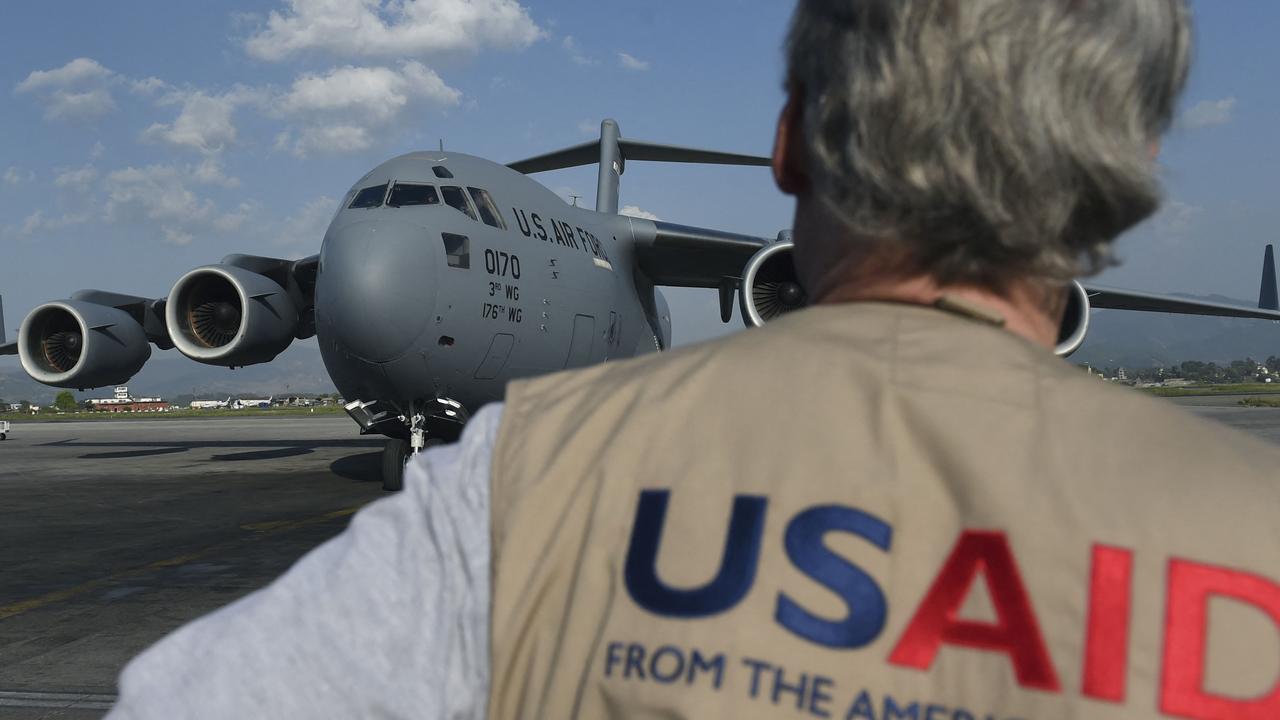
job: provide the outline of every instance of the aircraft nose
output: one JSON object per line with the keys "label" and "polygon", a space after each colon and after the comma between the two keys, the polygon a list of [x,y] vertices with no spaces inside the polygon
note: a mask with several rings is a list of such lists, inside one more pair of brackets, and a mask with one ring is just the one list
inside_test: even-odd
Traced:
{"label": "aircraft nose", "polygon": [[382,219],[371,219],[355,222],[330,231],[326,238],[316,289],[317,328],[323,341],[334,340],[349,354],[370,362],[385,362],[397,358],[412,347],[434,311],[437,267],[426,229],[407,223]]}

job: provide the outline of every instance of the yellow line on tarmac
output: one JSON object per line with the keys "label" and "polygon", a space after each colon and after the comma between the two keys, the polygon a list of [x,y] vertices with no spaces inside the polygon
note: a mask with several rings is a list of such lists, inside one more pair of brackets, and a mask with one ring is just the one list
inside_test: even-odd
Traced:
{"label": "yellow line on tarmac", "polygon": [[351,515],[361,509],[362,504],[295,521],[277,521],[243,525],[242,529],[254,531],[254,535],[211,546],[189,553],[113,573],[107,576],[40,596],[0,607],[0,621],[4,619],[87,593],[120,580],[145,574],[153,571],[182,565],[212,554],[240,545],[255,542],[285,532]]}

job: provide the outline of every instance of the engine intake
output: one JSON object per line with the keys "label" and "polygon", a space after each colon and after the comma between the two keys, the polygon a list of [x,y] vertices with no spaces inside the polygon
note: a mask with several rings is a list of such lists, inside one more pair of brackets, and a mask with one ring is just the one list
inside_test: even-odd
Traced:
{"label": "engine intake", "polygon": [[758,327],[786,313],[804,307],[808,301],[806,293],[800,284],[794,267],[792,254],[794,246],[789,240],[766,246],[754,254],[745,267],[740,294],[740,311],[745,325]]}
{"label": "engine intake", "polygon": [[182,354],[201,363],[229,367],[237,367],[271,361],[290,344],[298,327],[299,315],[295,305],[284,288],[269,278],[242,268],[226,265],[211,265],[189,271],[176,282],[169,295],[165,310],[165,321],[171,339]]}
{"label": "engine intake", "polygon": [[18,347],[21,363],[28,375],[36,381],[55,387],[83,389],[124,383],[139,371],[150,357],[151,348],[143,328],[129,313],[116,308],[83,301],[66,300],[46,303],[33,310],[24,320],[20,329]]}

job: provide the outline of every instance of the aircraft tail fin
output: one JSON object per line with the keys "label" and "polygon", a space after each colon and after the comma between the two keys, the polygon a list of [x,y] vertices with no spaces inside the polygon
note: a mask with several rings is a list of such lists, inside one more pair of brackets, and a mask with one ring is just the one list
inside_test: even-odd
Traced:
{"label": "aircraft tail fin", "polygon": [[1276,271],[1273,245],[1268,244],[1265,250],[1258,307],[1261,309],[1280,310],[1280,296],[1278,296]]}
{"label": "aircraft tail fin", "polygon": [[627,139],[621,136],[617,122],[608,118],[601,123],[601,138],[597,140],[508,164],[511,169],[526,174],[583,166],[596,162],[599,166],[596,212],[616,214],[618,210],[618,192],[620,176],[624,173],[626,160],[749,166],[768,166],[771,162],[769,157],[674,146]]}

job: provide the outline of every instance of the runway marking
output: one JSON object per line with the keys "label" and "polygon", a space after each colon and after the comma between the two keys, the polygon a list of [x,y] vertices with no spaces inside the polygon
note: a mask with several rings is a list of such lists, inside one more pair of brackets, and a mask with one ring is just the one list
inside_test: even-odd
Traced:
{"label": "runway marking", "polygon": [[240,528],[252,531],[253,535],[214,545],[189,553],[132,568],[114,572],[107,576],[33,598],[0,606],[0,616],[1,620],[90,592],[121,580],[159,570],[182,565],[203,557],[241,545],[256,542],[278,534],[351,515],[363,508],[362,504],[295,521],[277,521],[245,525]]}
{"label": "runway marking", "polygon": [[115,702],[116,696],[112,694],[26,691],[0,691],[0,707],[109,710]]}

